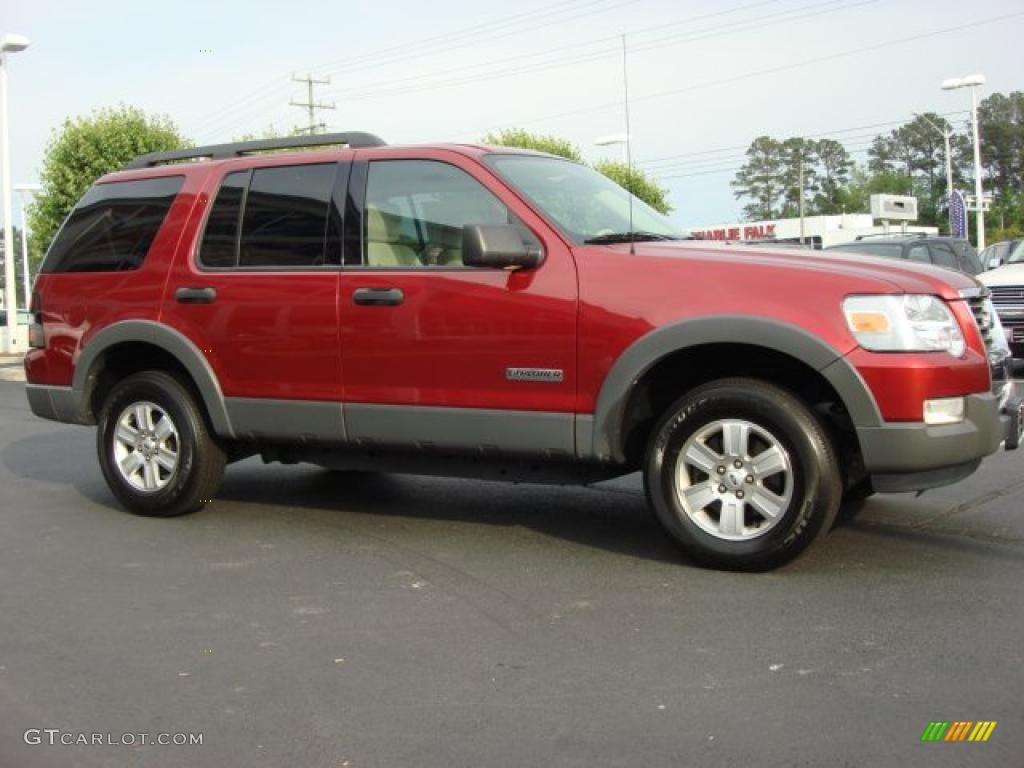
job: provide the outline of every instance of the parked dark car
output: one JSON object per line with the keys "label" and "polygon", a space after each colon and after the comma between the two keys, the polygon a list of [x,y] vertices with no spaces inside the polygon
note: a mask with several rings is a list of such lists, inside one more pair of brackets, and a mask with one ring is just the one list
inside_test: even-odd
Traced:
{"label": "parked dark car", "polygon": [[967,241],[962,239],[938,236],[916,235],[893,235],[891,236],[865,238],[829,248],[824,250],[837,250],[936,265],[958,270],[974,276],[985,270],[975,248]]}
{"label": "parked dark car", "polygon": [[979,258],[985,270],[995,269],[1005,264],[1024,260],[1024,238],[1006,240],[990,245],[979,254]]}

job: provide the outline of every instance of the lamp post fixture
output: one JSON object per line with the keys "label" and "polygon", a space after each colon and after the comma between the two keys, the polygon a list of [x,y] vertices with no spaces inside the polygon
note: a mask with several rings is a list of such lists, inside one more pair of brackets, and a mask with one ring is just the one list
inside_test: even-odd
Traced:
{"label": "lamp post fixture", "polygon": [[985,75],[974,74],[959,78],[953,78],[945,80],[941,84],[942,90],[953,90],[966,87],[971,89],[971,114],[973,141],[975,186],[975,201],[977,240],[976,245],[979,252],[985,249],[984,208],[984,203],[982,187],[982,171],[980,155],[980,140],[978,122],[977,88],[984,85],[986,81]]}
{"label": "lamp post fixture", "polygon": [[0,189],[3,199],[3,204],[5,263],[4,269],[5,285],[5,306],[7,310],[7,328],[2,352],[11,353],[18,352],[16,335],[17,325],[17,313],[14,246],[13,242],[10,162],[8,124],[7,93],[7,55],[25,50],[30,44],[28,38],[18,34],[6,34],[0,40],[0,165],[2,165],[2,179]]}
{"label": "lamp post fixture", "polygon": [[13,189],[20,194],[20,203],[22,227],[21,232],[23,267],[23,297],[26,310],[30,306],[30,295],[31,279],[27,237],[27,219],[25,209],[25,194],[33,194],[41,190],[41,186],[37,184],[15,184]]}
{"label": "lamp post fixture", "polygon": [[625,133],[620,133],[599,137],[593,143],[598,146],[608,146],[621,144],[623,148],[623,152],[622,159],[624,163],[628,162],[628,145],[631,137]]}

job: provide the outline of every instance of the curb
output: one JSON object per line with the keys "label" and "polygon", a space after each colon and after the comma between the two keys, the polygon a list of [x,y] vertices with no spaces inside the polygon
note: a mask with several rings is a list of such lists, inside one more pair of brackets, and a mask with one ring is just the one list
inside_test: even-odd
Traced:
{"label": "curb", "polygon": [[22,382],[26,382],[25,372],[20,362],[18,364],[6,365],[0,365],[0,381]]}

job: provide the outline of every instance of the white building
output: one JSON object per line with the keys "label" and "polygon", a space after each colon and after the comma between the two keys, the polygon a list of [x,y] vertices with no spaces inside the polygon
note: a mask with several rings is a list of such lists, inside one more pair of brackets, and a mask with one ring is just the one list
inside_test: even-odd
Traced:
{"label": "white building", "polygon": [[[841,214],[805,217],[803,221],[804,242],[816,248],[824,248],[849,242],[861,236],[908,232],[938,235],[937,227],[916,226],[904,226],[902,222],[890,224],[876,222],[871,214]],[[728,241],[753,240],[799,243],[801,235],[801,221],[798,217],[769,221],[746,222],[708,227],[696,227],[688,229],[688,234],[699,239]]]}

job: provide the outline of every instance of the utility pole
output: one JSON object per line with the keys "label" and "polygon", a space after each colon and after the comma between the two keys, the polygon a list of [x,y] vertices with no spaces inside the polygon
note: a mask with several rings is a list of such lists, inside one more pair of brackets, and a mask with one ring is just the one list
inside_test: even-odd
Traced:
{"label": "utility pole", "polygon": [[805,215],[806,211],[805,206],[805,164],[803,150],[801,147],[799,162],[799,206],[800,228],[800,241],[801,245],[805,244]]}
{"label": "utility pole", "polygon": [[308,72],[306,77],[296,77],[293,73],[292,78],[293,82],[305,83],[307,87],[307,101],[299,102],[290,99],[289,105],[305,108],[308,114],[308,133],[313,136],[319,128],[325,128],[325,123],[316,123],[316,110],[334,110],[337,106],[333,103],[314,102],[313,85],[330,85],[330,77],[322,80],[313,78]]}

